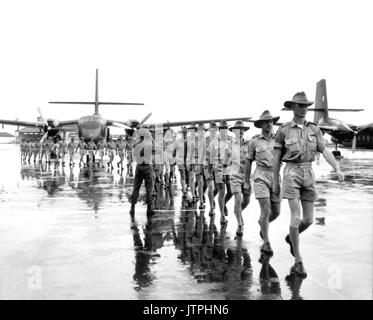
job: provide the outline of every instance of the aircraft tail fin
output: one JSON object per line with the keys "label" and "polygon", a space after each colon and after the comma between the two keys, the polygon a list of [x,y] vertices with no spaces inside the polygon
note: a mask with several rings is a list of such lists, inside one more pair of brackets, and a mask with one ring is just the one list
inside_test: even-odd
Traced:
{"label": "aircraft tail fin", "polygon": [[99,109],[98,91],[98,70],[96,67],[96,76],[95,93],[95,114],[97,115],[99,111],[98,109]]}
{"label": "aircraft tail fin", "polygon": [[314,115],[314,121],[316,124],[320,122],[318,121],[323,118],[323,119],[327,119],[329,117],[328,112],[328,105],[327,98],[326,83],[325,79],[323,79],[318,82],[317,81],[316,90],[315,108]]}
{"label": "aircraft tail fin", "polygon": [[99,105],[144,105],[144,103],[136,103],[116,102],[101,102],[99,101],[98,86],[98,70],[96,67],[96,72],[95,91],[95,101],[84,101],[80,102],[72,101],[51,101],[48,103],[57,104],[91,104],[95,105],[95,113],[93,114],[98,115],[99,113]]}

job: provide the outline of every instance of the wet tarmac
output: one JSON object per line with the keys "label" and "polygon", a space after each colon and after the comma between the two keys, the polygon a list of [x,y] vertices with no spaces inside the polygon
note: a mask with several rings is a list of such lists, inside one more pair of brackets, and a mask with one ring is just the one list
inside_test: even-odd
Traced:
{"label": "wet tarmac", "polygon": [[60,168],[56,170],[31,164],[21,165],[19,146],[0,144],[0,299],[247,299],[372,299],[373,213],[373,151],[360,151],[353,154],[348,150],[340,149],[345,158],[340,161],[340,166],[346,177],[345,183],[339,183],[322,156],[315,168],[320,200],[316,203],[315,222],[301,237],[301,249],[308,277],[304,279],[289,276],[293,260],[284,238],[288,231],[290,216],[287,201],[283,201],[281,216],[270,225],[270,236],[274,254],[273,258],[264,257],[260,263],[259,206],[252,194],[250,205],[244,210],[245,231],[242,239],[235,239],[236,222],[233,213],[233,199],[228,204],[229,214],[227,227],[220,227],[219,213],[214,217],[209,217],[208,204],[205,211],[187,209],[182,203],[179,185],[175,184],[170,191],[157,193],[157,214],[148,221],[144,201],[144,189],[133,220],[129,214],[129,199],[132,189],[132,181],[116,171],[109,172],[105,169]]}

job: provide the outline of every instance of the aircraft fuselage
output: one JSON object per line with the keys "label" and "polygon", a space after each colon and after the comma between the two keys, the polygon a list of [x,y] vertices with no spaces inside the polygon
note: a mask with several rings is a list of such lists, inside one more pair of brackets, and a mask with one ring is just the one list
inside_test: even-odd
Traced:
{"label": "aircraft fuselage", "polygon": [[331,132],[327,132],[335,139],[338,140],[339,144],[346,140],[350,140],[353,139],[354,135],[354,131],[344,122],[340,120],[329,118],[327,120],[321,119],[320,120],[318,124],[321,126],[334,127],[338,130],[336,130]]}
{"label": "aircraft fuselage", "polygon": [[104,119],[99,115],[91,115],[89,116],[84,116],[82,117],[78,120],[79,138],[84,138],[82,139],[86,140],[90,139],[96,142],[100,140],[102,138],[106,138],[107,124],[106,120]]}

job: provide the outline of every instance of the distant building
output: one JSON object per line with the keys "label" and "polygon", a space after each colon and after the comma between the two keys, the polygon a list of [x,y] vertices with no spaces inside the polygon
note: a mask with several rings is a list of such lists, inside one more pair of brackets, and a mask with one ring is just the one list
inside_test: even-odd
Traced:
{"label": "distant building", "polygon": [[18,135],[16,141],[18,143],[23,142],[21,141],[28,140],[35,141],[39,140],[43,137],[44,133],[41,129],[37,128],[28,127],[26,128],[20,128],[18,132]]}
{"label": "distant building", "polygon": [[3,143],[14,143],[15,141],[15,136],[7,132],[0,132],[0,144]]}

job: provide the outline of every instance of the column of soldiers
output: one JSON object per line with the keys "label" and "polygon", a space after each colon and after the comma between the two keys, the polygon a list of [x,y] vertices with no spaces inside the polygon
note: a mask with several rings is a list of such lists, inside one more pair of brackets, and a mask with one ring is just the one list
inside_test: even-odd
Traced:
{"label": "column of soldiers", "polygon": [[[113,170],[113,163],[115,155],[119,155],[119,162],[117,162],[118,170],[124,171],[123,160],[126,157],[128,175],[133,176],[132,167],[133,163],[132,158],[132,137],[127,137],[125,141],[121,136],[115,143],[111,137],[106,144],[103,138],[96,143],[92,140],[88,139],[87,143],[83,138],[77,140],[73,137],[68,141],[65,139],[58,141],[53,138],[46,138],[43,142],[30,140],[25,140],[20,143],[21,157],[21,161],[31,163],[43,162],[43,160],[48,164],[54,163],[57,167],[60,163],[65,167],[66,156],[71,167],[75,165],[74,156],[79,153],[80,156],[78,165],[85,167],[92,167],[96,166],[105,168],[103,157],[108,154],[109,158],[108,167]],[[96,155],[100,157],[96,163]]]}
{"label": "column of soldiers", "polygon": [[[326,160],[334,169],[339,180],[343,181],[344,177],[331,153],[326,147],[320,128],[315,124],[305,120],[307,108],[314,103],[308,100],[304,92],[299,92],[283,105],[293,111],[294,116],[293,120],[281,125],[276,134],[273,133],[273,126],[279,120],[279,116],[274,116],[266,109],[254,123],[255,127],[260,128],[262,132],[248,140],[243,136],[249,128],[242,121],[238,121],[230,129],[224,121],[218,124],[211,122],[208,129],[204,125],[183,127],[179,139],[169,140],[170,133],[164,134],[162,154],[155,151],[160,148],[157,142],[157,133],[142,132],[134,145],[134,153],[137,164],[130,213],[134,215],[140,187],[144,179],[147,195],[148,215],[152,216],[154,212],[151,199],[157,184],[170,186],[170,176],[169,169],[170,161],[176,163],[179,170],[183,201],[188,201],[193,208],[204,210],[208,199],[210,216],[214,215],[216,210],[215,197],[218,193],[218,206],[220,213],[220,223],[225,226],[228,213],[227,202],[234,197],[234,213],[237,223],[236,236],[241,237],[244,231],[244,223],[242,212],[249,204],[252,187],[261,211],[259,220],[260,236],[263,241],[260,252],[269,256],[273,255],[269,234],[269,224],[279,216],[281,199],[288,199],[291,215],[289,233],[285,238],[295,261],[291,272],[303,277],[307,276],[301,257],[299,243],[299,234],[305,231],[313,222],[313,214],[314,202],[317,198],[315,176],[313,172],[312,165],[317,153],[322,153]],[[279,173],[282,162],[286,163],[281,190]],[[256,169],[252,176],[252,163],[256,162]],[[163,165],[165,164],[166,170],[163,176]]]}
{"label": "column of soldiers", "polygon": [[[318,153],[322,153],[326,160],[335,170],[339,180],[343,181],[344,177],[331,153],[326,147],[320,128],[315,124],[305,120],[307,108],[314,103],[308,100],[304,92],[299,92],[283,105],[294,112],[293,120],[281,125],[276,134],[273,133],[273,126],[280,118],[265,110],[253,125],[262,131],[249,140],[244,137],[249,127],[239,120],[230,128],[225,121],[219,123],[211,122],[207,128],[202,124],[198,126],[192,124],[188,127],[182,127],[181,135],[178,139],[172,129],[154,128],[150,130],[142,128],[136,131],[133,135],[127,134],[124,141],[121,137],[116,143],[110,137],[108,142],[100,141],[96,144],[92,141],[85,142],[82,138],[77,144],[72,137],[71,142],[62,141],[56,144],[49,138],[41,144],[29,142],[21,144],[22,159],[30,161],[33,155],[35,163],[38,154],[41,162],[44,156],[47,162],[62,160],[64,166],[65,154],[69,152],[70,166],[74,166],[74,154],[80,149],[79,166],[94,166],[96,152],[100,157],[98,165],[103,166],[103,156],[108,155],[109,159],[108,166],[112,171],[115,154],[119,156],[118,169],[123,170],[123,161],[126,156],[127,174],[132,175],[132,162],[136,161],[136,166],[130,213],[134,215],[141,185],[145,181],[147,212],[148,216],[154,215],[153,202],[159,188],[170,188],[175,176],[175,166],[179,171],[183,203],[193,208],[205,209],[207,201],[209,205],[209,215],[214,217],[217,207],[220,213],[220,223],[226,226],[228,213],[227,204],[233,196],[234,201],[233,212],[237,221],[236,237],[242,237],[244,232],[243,210],[249,205],[252,188],[261,210],[259,221],[260,235],[263,241],[261,252],[269,256],[273,255],[269,234],[269,224],[279,216],[281,199],[288,199],[291,215],[289,233],[285,239],[295,260],[292,272],[301,276],[307,275],[302,262],[299,243],[299,234],[305,231],[313,222],[313,214],[314,202],[317,198],[315,177],[311,166]],[[283,176],[282,188],[280,188],[280,167],[283,162],[286,163]],[[256,163],[256,171],[252,174],[252,162]],[[215,200],[217,195],[217,206]]]}

